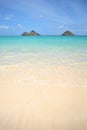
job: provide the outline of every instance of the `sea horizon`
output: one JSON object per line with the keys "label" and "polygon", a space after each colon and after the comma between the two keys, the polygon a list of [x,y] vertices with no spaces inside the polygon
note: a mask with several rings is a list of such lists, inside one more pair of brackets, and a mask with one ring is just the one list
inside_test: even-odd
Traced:
{"label": "sea horizon", "polygon": [[[63,36],[60,34],[61,35],[54,34],[56,35],[49,35],[51,34],[46,35],[48,34],[44,35],[41,34],[39,37],[42,36],[56,36],[69,37],[79,37],[79,36],[83,37],[87,37],[87,35],[80,35],[68,36]],[[0,37],[4,36],[3,37],[9,36],[13,37],[11,36],[21,36],[21,34],[17,35],[0,35]],[[25,36],[26,37],[37,37],[39,36]],[[24,36],[23,36],[23,37],[24,37]]]}

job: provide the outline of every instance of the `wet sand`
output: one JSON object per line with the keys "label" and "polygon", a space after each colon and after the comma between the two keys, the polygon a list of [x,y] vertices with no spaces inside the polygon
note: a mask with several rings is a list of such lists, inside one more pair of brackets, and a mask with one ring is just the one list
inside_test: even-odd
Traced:
{"label": "wet sand", "polygon": [[52,66],[42,65],[22,64],[18,64],[20,65],[8,66],[4,66],[0,67],[0,130],[87,130],[87,77],[87,72],[85,71],[82,72],[81,70],[70,67],[64,66]]}

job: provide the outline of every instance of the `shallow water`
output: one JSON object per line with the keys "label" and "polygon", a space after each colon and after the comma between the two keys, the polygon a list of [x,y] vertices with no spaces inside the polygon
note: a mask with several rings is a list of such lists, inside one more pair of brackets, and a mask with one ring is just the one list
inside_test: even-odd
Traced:
{"label": "shallow water", "polygon": [[72,65],[78,68],[79,67],[84,69],[87,64],[87,37],[82,37],[78,36],[74,37],[55,36],[47,36],[31,37],[13,36],[15,37],[6,36],[8,37],[0,37],[0,66],[5,65],[13,65],[19,63],[23,63],[27,62],[40,64],[57,65],[67,65],[72,66]]}

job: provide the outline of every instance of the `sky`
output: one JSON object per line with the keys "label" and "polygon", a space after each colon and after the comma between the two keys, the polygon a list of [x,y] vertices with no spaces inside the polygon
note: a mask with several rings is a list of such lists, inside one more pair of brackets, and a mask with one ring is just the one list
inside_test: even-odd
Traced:
{"label": "sky", "polygon": [[72,32],[77,35],[87,35],[87,0],[0,0],[0,35],[20,35],[24,32],[31,32],[29,31],[34,30],[37,32],[42,35],[61,35],[64,31],[68,30]]}

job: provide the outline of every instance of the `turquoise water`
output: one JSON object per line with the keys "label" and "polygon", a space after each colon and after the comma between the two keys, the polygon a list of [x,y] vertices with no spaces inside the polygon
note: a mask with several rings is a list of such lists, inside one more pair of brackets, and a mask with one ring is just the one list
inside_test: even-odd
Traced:
{"label": "turquoise water", "polygon": [[20,63],[27,63],[25,62],[31,63],[53,65],[64,65],[82,67],[86,67],[87,63],[87,37],[77,36],[73,37],[59,36],[41,36],[31,37],[13,36],[13,37],[8,36],[4,37],[0,37],[0,66],[8,65],[12,65]]}

